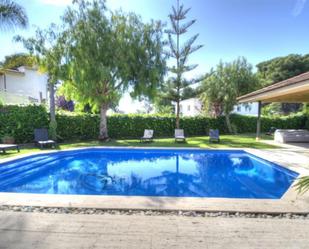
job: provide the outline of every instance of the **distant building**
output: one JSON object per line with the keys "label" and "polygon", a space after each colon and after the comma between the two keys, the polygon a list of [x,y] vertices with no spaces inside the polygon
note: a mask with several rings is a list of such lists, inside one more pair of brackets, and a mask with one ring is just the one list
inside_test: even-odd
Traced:
{"label": "distant building", "polygon": [[[197,98],[189,98],[191,99],[187,99],[180,102],[180,114],[183,116],[197,116],[201,114],[202,113],[203,105],[201,101]],[[258,103],[251,103],[249,104],[240,104],[235,106],[233,111],[231,112],[233,113],[241,115],[248,115],[257,116],[258,112]],[[177,113],[177,107],[175,103],[175,113]]]}
{"label": "distant building", "polygon": [[6,104],[10,104],[25,105],[33,103],[36,104],[40,104],[45,103],[47,99],[48,89],[48,78],[47,74],[42,74],[36,69],[23,66],[15,70],[11,69],[7,69],[0,71],[0,100]]}
{"label": "distant building", "polygon": [[[182,100],[180,103],[180,114],[184,116],[196,116],[201,114],[203,106],[201,101],[197,98],[189,98],[191,99]],[[177,106],[175,103],[175,113],[177,113]]]}
{"label": "distant building", "polygon": [[258,114],[258,102],[254,102],[254,103],[243,104],[239,104],[235,106],[234,105],[234,109],[232,113],[235,113],[240,115],[257,116]]}

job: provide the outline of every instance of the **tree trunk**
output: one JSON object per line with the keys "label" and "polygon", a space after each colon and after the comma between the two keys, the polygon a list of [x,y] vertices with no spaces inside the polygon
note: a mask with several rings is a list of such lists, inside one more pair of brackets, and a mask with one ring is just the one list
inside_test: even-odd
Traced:
{"label": "tree trunk", "polygon": [[107,120],[107,115],[108,105],[106,104],[102,104],[100,110],[100,125],[99,140],[105,141],[109,139],[108,135]]}
{"label": "tree trunk", "polygon": [[49,100],[50,104],[49,108],[50,114],[49,134],[52,140],[57,140],[57,125],[55,111],[55,86],[53,83],[49,82]]}
{"label": "tree trunk", "polygon": [[180,127],[179,121],[180,111],[180,104],[178,99],[177,103],[177,107],[176,110],[177,108],[176,115],[176,129],[179,129]]}
{"label": "tree trunk", "polygon": [[230,115],[227,113],[225,113],[225,117],[227,126],[229,133],[233,134],[234,133],[230,120]]}

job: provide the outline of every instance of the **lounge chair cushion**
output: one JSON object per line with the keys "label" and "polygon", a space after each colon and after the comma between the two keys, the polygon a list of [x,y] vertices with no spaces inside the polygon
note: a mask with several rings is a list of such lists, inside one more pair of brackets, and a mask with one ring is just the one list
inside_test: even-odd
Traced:
{"label": "lounge chair cushion", "polygon": [[53,144],[56,142],[53,140],[48,140],[46,141],[37,141],[37,143],[42,144]]}
{"label": "lounge chair cushion", "polygon": [[6,150],[15,149],[19,152],[19,146],[16,144],[0,144],[0,151],[4,152],[4,154]]}

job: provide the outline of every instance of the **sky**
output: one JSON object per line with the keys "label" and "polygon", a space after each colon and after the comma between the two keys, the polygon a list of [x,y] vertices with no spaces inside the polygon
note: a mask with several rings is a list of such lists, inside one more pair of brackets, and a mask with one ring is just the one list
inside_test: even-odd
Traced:
{"label": "sky", "polygon": [[[309,53],[309,0],[185,0],[180,1],[187,7],[192,7],[187,19],[196,19],[196,22],[189,31],[189,36],[199,33],[199,37],[196,43],[205,46],[190,56],[190,62],[200,65],[192,72],[186,77],[193,77],[206,73],[220,61],[229,62],[243,55],[254,66],[260,62],[279,56],[283,56],[293,53],[304,54]],[[24,51],[23,47],[19,44],[12,42],[13,35],[20,34],[27,37],[32,35],[36,27],[47,28],[51,22],[59,23],[62,14],[71,0],[15,0],[25,8],[29,18],[30,26],[26,31],[4,32],[0,33],[0,61],[7,55]],[[121,8],[125,12],[131,11],[140,15],[145,22],[151,19],[168,22],[168,15],[172,6],[177,0],[107,0],[107,6],[113,10]],[[141,105],[137,102],[133,102],[127,94],[120,102],[119,108],[127,112],[133,112]]]}

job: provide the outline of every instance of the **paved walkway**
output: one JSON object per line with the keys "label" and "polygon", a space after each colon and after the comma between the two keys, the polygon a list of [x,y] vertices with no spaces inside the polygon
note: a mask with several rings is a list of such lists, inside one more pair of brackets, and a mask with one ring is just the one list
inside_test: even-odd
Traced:
{"label": "paved walkway", "polygon": [[309,242],[309,220],[275,219],[224,218],[211,218],[167,216],[151,216],[101,215],[82,215],[4,212],[0,212],[0,248],[13,248],[32,249],[41,248],[45,249],[54,248],[69,249],[92,248],[181,248],[191,249],[198,248],[271,248],[308,248]]}

